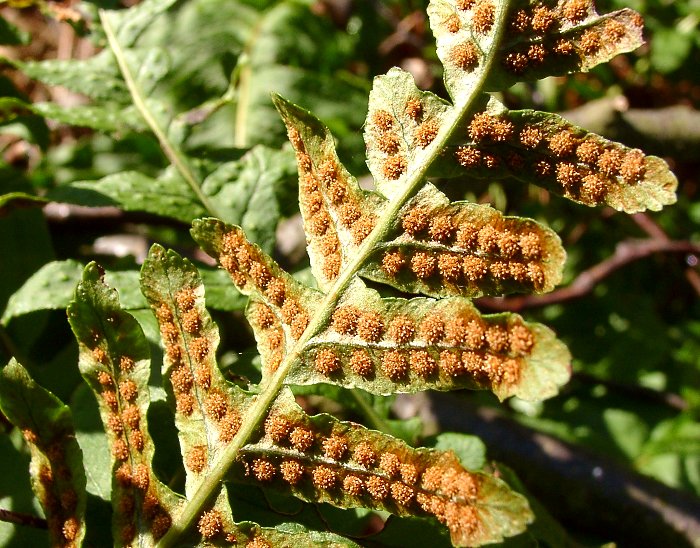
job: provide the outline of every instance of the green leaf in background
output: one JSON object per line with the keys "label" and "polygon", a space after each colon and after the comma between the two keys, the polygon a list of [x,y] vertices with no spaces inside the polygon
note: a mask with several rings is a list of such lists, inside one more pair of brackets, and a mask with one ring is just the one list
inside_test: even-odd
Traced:
{"label": "green leaf in background", "polygon": [[12,64],[28,76],[52,86],[62,86],[92,98],[97,101],[113,102],[124,105],[128,103],[129,98],[126,87],[119,77],[116,64],[112,55],[105,51],[90,58],[84,59],[30,61],[24,62],[13,60]]}
{"label": "green leaf in background", "polygon": [[450,450],[454,451],[463,466],[470,470],[479,470],[483,468],[486,463],[486,447],[482,441],[476,437],[458,433],[452,433],[449,432],[438,434],[435,438],[434,448],[443,451]]}
{"label": "green leaf in background", "polygon": [[[204,194],[217,208],[223,218],[242,225],[253,234],[264,249],[271,250],[274,244],[275,232],[280,215],[280,200],[288,194],[288,187],[293,178],[294,167],[293,156],[289,151],[279,151],[259,146],[252,149],[239,160],[222,164],[204,179],[201,189]],[[193,219],[206,215],[208,211],[188,185],[175,170],[168,168],[156,179],[137,172],[124,172],[112,175],[96,181],[77,181],[56,188],[48,194],[51,200],[87,206],[117,205],[127,211],[142,211],[175,219],[189,224]]]}
{"label": "green leaf in background", "polygon": [[275,233],[281,210],[284,206],[281,202],[288,194],[296,173],[296,166],[293,154],[287,150],[276,150],[263,146],[254,146],[237,161],[222,164],[203,181],[202,190],[216,204],[222,218],[239,225],[266,251],[272,250],[275,242]]}
{"label": "green leaf in background", "polygon": [[22,287],[11,296],[0,320],[3,324],[7,324],[12,318],[39,310],[56,309],[63,309],[67,307],[71,299],[76,285],[80,278],[83,268],[79,262],[72,260],[56,261],[48,263],[35,272],[25,283]]}
{"label": "green leaf in background", "polygon": [[168,169],[159,178],[152,178],[137,172],[124,172],[108,176],[98,181],[78,181],[57,188],[48,195],[54,201],[71,203],[92,207],[110,205],[116,205],[128,211],[143,211],[176,219],[185,222],[204,214],[206,211],[190,188],[174,170]]}
{"label": "green leaf in background", "polygon": [[32,487],[45,512],[47,519],[51,544],[62,546],[70,544],[80,546],[85,535],[85,489],[86,481],[83,466],[83,455],[76,440],[70,409],[49,392],[33,381],[25,369],[13,359],[0,373],[0,409],[10,422],[21,430],[32,456],[30,467]]}
{"label": "green leaf in background", "polygon": [[27,44],[30,40],[30,34],[25,31],[21,31],[14,25],[4,18],[0,18],[0,44],[7,45],[14,45]]}

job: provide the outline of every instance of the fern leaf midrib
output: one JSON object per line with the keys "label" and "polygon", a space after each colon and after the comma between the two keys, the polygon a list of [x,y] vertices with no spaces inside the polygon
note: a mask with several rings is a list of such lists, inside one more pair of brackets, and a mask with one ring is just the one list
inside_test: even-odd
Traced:
{"label": "fern leaf midrib", "polygon": [[109,21],[109,16],[105,10],[99,10],[100,21],[104,30],[110,49],[114,55],[135,106],[157,139],[165,155],[180,174],[209,214],[216,216],[221,216],[217,209],[203,192],[198,181],[181,152],[168,138],[146,104],[143,92],[134,77],[126,61],[123,50]]}
{"label": "fern leaf midrib", "polygon": [[309,340],[323,329],[344,292],[373,252],[389,231],[399,211],[425,180],[429,169],[470,110],[475,100],[481,93],[493,63],[498,55],[499,45],[507,26],[505,19],[511,0],[499,1],[494,23],[495,31],[489,55],[485,56],[482,71],[460,108],[454,107],[450,121],[445,124],[432,143],[432,152],[424,158],[422,164],[406,178],[403,191],[395,196],[379,218],[375,227],[358,249],[354,260],[344,269],[317,308],[319,312],[312,317],[305,331],[271,377],[267,381],[246,414],[239,431],[235,437],[212,465],[211,470],[192,497],[184,506],[178,516],[174,517],[172,527],[156,546],[163,548],[173,545],[180,534],[184,533],[194,522],[225,476],[238,454],[266,415],[268,410],[282,388],[286,377],[299,358]]}

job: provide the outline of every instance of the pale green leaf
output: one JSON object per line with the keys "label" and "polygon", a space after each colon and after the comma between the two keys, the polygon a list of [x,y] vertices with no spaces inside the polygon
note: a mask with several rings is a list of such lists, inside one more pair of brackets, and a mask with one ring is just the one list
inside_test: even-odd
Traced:
{"label": "pale green leaf", "polygon": [[111,475],[112,475],[109,446],[102,425],[96,400],[91,391],[86,384],[81,384],[72,396],[70,404],[76,431],[76,439],[83,453],[89,455],[84,464],[87,483],[86,488],[87,492],[105,501],[111,501]]}
{"label": "pale green leaf", "polygon": [[93,207],[97,206],[116,205],[128,211],[143,211],[176,219],[188,223],[194,218],[204,215],[206,211],[185,181],[173,169],[168,169],[159,178],[153,178],[134,171],[117,173],[95,181],[77,181],[56,188],[49,195],[52,200]]}
{"label": "pale green leaf", "polygon": [[368,165],[374,178],[377,189],[389,198],[401,192],[404,175],[421,169],[434,150],[431,145],[437,137],[440,130],[454,114],[454,107],[434,94],[420,91],[417,87],[411,74],[399,68],[392,68],[387,74],[375,77],[370,95],[364,134],[367,151]]}
{"label": "pale green leaf", "polygon": [[126,87],[119,76],[117,67],[113,57],[110,52],[104,51],[87,59],[70,59],[64,60],[52,59],[24,62],[16,60],[9,61],[29,77],[40,81],[51,86],[61,86],[75,92],[83,94],[97,101],[114,102],[123,105],[129,104],[129,97]]}
{"label": "pale green leaf", "polygon": [[[465,3],[474,6],[473,10],[457,9],[452,1],[444,0],[431,0],[427,9],[430,20],[430,25],[437,41],[437,53],[444,67],[444,79],[448,91],[455,104],[462,104],[476,93],[481,93],[480,89],[494,65],[498,62],[498,49],[506,27],[505,23],[509,3],[504,1],[497,2]],[[455,16],[460,20],[455,28],[451,23]]]}
{"label": "pale green leaf", "polygon": [[220,453],[233,438],[239,428],[247,397],[241,390],[225,381],[216,363],[216,352],[219,342],[218,330],[204,306],[204,286],[197,270],[190,262],[171,251],[166,252],[162,247],[154,244],[142,268],[141,279],[142,290],[158,320],[165,350],[164,357],[163,376],[169,379],[167,389],[175,404],[175,420],[186,470],[186,495],[190,496],[195,492]]}
{"label": "pale green leaf", "polygon": [[126,270],[122,271],[105,271],[105,283],[117,291],[122,308],[129,310],[143,309],[148,307],[147,303],[139,289],[139,273],[135,270]]}
{"label": "pale green leaf", "polygon": [[278,96],[273,96],[274,102],[287,126],[291,142],[296,152],[299,169],[299,202],[308,242],[307,248],[311,262],[312,271],[321,289],[328,289],[336,279],[340,271],[351,263],[360,245],[374,227],[381,205],[381,199],[378,195],[361,190],[355,178],[349,173],[338,159],[333,138],[327,128],[313,115]]}
{"label": "pale green leaf", "polygon": [[238,291],[235,286],[232,286],[228,273],[221,269],[213,270],[201,268],[200,272],[205,288],[207,308],[228,311],[236,311],[245,309],[247,298]]}
{"label": "pale green leaf", "polygon": [[118,30],[118,38],[120,43],[127,47],[133,46],[140,36],[151,25],[154,18],[169,9],[175,2],[175,0],[144,0],[129,10],[113,11],[109,12],[109,16],[114,23]]}

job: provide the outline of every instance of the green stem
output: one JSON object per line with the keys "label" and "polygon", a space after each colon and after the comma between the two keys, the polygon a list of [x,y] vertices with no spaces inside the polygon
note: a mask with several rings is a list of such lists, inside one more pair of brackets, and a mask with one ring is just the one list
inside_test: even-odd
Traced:
{"label": "green stem", "polygon": [[469,91],[465,92],[461,106],[455,105],[452,115],[433,142],[432,153],[426,157],[420,166],[407,176],[402,191],[393,197],[389,206],[378,220],[377,224],[358,249],[353,261],[343,270],[317,308],[318,312],[312,319],[302,335],[247,410],[241,428],[230,444],[220,454],[211,468],[212,472],[204,479],[192,497],[174,518],[172,527],[156,546],[163,548],[173,545],[178,539],[195,521],[209,500],[215,493],[241,449],[251,437],[267,414],[268,410],[284,385],[284,381],[292,367],[298,362],[306,345],[313,336],[325,327],[339,300],[370,255],[391,228],[399,211],[425,180],[429,167],[437,158],[472,107],[473,102],[480,94],[498,51],[498,47],[506,27],[505,17],[509,7],[510,0],[499,1],[495,21],[496,29],[489,54],[485,57],[481,74]]}
{"label": "green stem", "polygon": [[99,9],[99,17],[110,47],[114,55],[135,106],[146,122],[149,127],[156,137],[165,155],[187,183],[209,214],[220,217],[217,210],[200,188],[200,184],[191,169],[181,151],[170,141],[147,105],[144,98],[144,94],[136,80],[128,64],[123,50],[109,21],[107,12]]}

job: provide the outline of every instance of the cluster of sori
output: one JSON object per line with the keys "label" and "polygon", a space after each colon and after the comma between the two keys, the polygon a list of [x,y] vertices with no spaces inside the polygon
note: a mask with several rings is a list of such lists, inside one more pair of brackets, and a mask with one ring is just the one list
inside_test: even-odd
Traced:
{"label": "cluster of sori", "polygon": [[39,501],[46,513],[48,525],[53,541],[66,548],[76,546],[75,542],[80,535],[81,521],[75,516],[78,504],[78,496],[72,485],[73,481],[73,472],[68,462],[64,449],[64,432],[54,432],[53,439],[45,443],[32,428],[26,427],[22,429],[22,434],[29,446],[35,448],[34,453],[41,453],[41,462],[38,467],[37,482],[37,493]]}
{"label": "cluster of sori", "polygon": [[98,392],[101,405],[106,411],[105,425],[109,439],[113,457],[116,462],[115,478],[118,489],[117,500],[120,538],[123,543],[128,544],[135,538],[138,527],[139,515],[146,519],[153,538],[159,538],[165,534],[171,525],[171,516],[160,500],[156,482],[152,481],[151,472],[146,446],[150,439],[142,431],[146,426],[137,401],[140,397],[137,383],[131,377],[135,368],[135,360],[127,355],[115,357],[110,355],[100,343],[101,337],[96,333],[91,354],[96,364],[96,379],[99,385]]}
{"label": "cluster of sori", "polygon": [[[169,376],[175,399],[177,412],[186,417],[202,414],[207,420],[216,425],[219,439],[225,443],[230,442],[238,431],[241,421],[240,415],[230,400],[229,396],[213,378],[219,376],[209,339],[203,331],[203,322],[198,310],[196,294],[192,288],[183,288],[175,294],[175,308],[164,302],[155,307],[164,344]],[[195,465],[190,470],[197,472],[203,470]],[[196,463],[199,459],[193,458],[191,463]]]}
{"label": "cluster of sori", "polygon": [[[574,68],[584,65],[588,59],[614,47],[629,35],[625,24],[614,18],[606,18],[601,24],[587,25],[588,20],[596,16],[594,4],[589,0],[568,0],[551,6],[540,3],[516,10],[508,16],[508,26],[511,33],[516,37],[514,45],[506,51],[503,57],[503,66],[510,72],[520,75],[529,70],[535,70],[546,63],[559,63]],[[641,20],[632,21],[634,27],[641,27]]]}
{"label": "cluster of sori", "polygon": [[[523,6],[517,6],[507,15],[508,43],[500,53],[502,65],[509,72],[517,75],[554,65],[565,66],[569,71],[584,66],[593,58],[606,53],[627,38],[630,32],[622,21],[612,16],[599,21],[592,0],[567,0],[559,2],[538,2]],[[481,53],[478,46],[473,40],[490,32],[494,25],[496,9],[492,0],[457,0],[451,10],[445,10],[441,26],[456,37],[450,48],[447,59],[451,65],[466,71],[473,71],[480,62]],[[631,28],[641,28],[642,22],[637,14],[631,15]]]}
{"label": "cluster of sori", "polygon": [[333,313],[328,337],[333,343],[320,342],[311,346],[307,354],[309,365],[325,377],[355,376],[367,381],[384,378],[398,384],[420,381],[449,386],[451,382],[458,381],[477,387],[498,387],[519,382],[523,362],[531,353],[535,345],[535,337],[529,328],[519,319],[491,319],[483,317],[472,307],[454,307],[450,310],[427,312],[362,310],[354,305],[342,305]]}
{"label": "cluster of sori", "polygon": [[460,465],[452,453],[413,449],[395,440],[389,449],[380,433],[364,430],[361,426],[335,422],[316,426],[307,416],[272,411],[264,423],[264,437],[257,444],[245,450],[241,466],[243,476],[270,486],[303,494],[312,492],[315,499],[353,501],[351,505],[387,509],[398,514],[433,515],[452,530],[461,534],[471,534],[479,525],[479,517],[474,505],[479,496],[481,476],[467,472]]}
{"label": "cluster of sori", "polygon": [[309,154],[303,139],[298,130],[290,126],[288,132],[290,140],[296,152],[300,181],[300,206],[306,232],[310,242],[311,250],[322,264],[321,272],[326,280],[331,281],[338,277],[342,264],[341,242],[351,242],[355,245],[361,244],[374,227],[376,219],[357,185],[341,167],[334,152],[316,153],[313,158]]}
{"label": "cluster of sori", "polygon": [[426,116],[420,97],[416,96],[408,99],[405,104],[401,122],[387,110],[374,110],[370,117],[367,136],[369,148],[379,150],[383,155],[381,166],[381,175],[388,180],[398,180],[406,171],[408,167],[408,162],[406,154],[408,150],[418,150],[427,148],[436,138],[440,128],[439,120],[434,116]]}
{"label": "cluster of sori", "polygon": [[607,194],[619,192],[621,188],[638,183],[643,180],[647,167],[647,158],[640,150],[627,148],[621,145],[584,132],[555,117],[546,123],[521,123],[516,112],[513,116],[517,123],[510,120],[508,114],[494,115],[484,112],[475,115],[469,124],[468,137],[472,144],[460,146],[455,153],[456,161],[465,168],[506,169],[517,177],[528,171],[563,195],[591,205],[605,203]]}
{"label": "cluster of sori", "polygon": [[285,342],[287,334],[292,340],[298,340],[308,325],[310,314],[299,293],[297,284],[285,273],[266,259],[261,251],[247,241],[240,230],[233,230],[223,235],[220,246],[219,262],[227,271],[236,285],[243,291],[252,295],[248,318],[256,329],[256,334],[260,348],[264,350],[264,361],[267,369],[274,371],[278,366],[284,355]]}
{"label": "cluster of sori", "polygon": [[250,548],[272,548],[273,544],[266,539],[264,533],[259,527],[255,527],[248,531],[243,531],[232,523],[217,508],[212,508],[201,513],[197,522],[197,529],[207,544],[218,542],[225,542],[230,546]]}
{"label": "cluster of sori", "polygon": [[460,203],[436,206],[419,204],[409,204],[401,219],[402,234],[382,250],[380,261],[382,271],[388,281],[399,280],[419,283],[419,289],[431,294],[430,288],[440,286],[455,289],[454,293],[477,296],[487,288],[503,293],[514,291],[547,291],[556,283],[547,267],[550,257],[544,252],[553,236],[537,223],[515,218],[506,218],[491,208]]}

